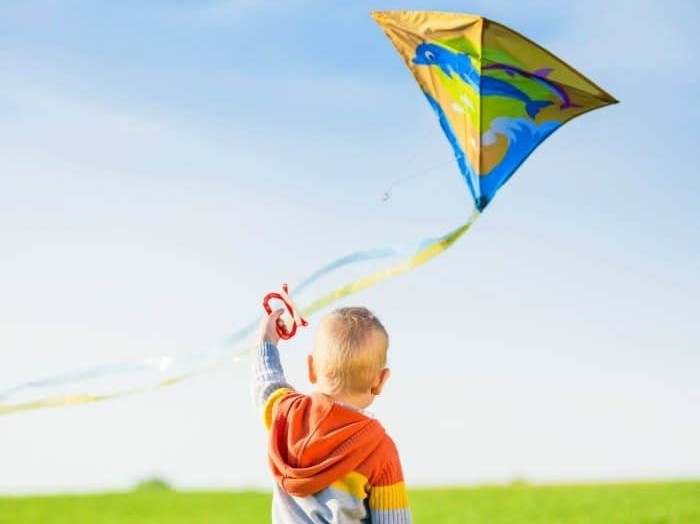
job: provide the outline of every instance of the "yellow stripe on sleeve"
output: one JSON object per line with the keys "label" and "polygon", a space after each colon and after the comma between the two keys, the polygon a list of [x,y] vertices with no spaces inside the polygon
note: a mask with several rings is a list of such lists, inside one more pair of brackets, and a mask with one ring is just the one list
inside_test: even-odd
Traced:
{"label": "yellow stripe on sleeve", "polygon": [[273,411],[279,401],[285,396],[293,391],[292,389],[288,388],[280,388],[273,392],[267,400],[263,409],[263,417],[265,428],[269,431],[272,425]]}
{"label": "yellow stripe on sleeve", "polygon": [[367,492],[366,488],[368,483],[368,479],[360,473],[353,471],[331,485],[332,488],[345,492],[360,500],[367,498]]}
{"label": "yellow stripe on sleeve", "polygon": [[408,499],[404,481],[389,486],[373,487],[371,489],[369,501],[370,508],[376,510],[393,510],[404,509],[408,507]]}

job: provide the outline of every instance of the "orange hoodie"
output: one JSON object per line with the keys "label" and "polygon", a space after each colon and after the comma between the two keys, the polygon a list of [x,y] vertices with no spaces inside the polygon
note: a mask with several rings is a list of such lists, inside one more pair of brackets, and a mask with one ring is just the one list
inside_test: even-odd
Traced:
{"label": "orange hoodie", "polygon": [[280,399],[274,412],[270,433],[269,454],[270,465],[276,481],[286,492],[294,496],[305,497],[321,491],[367,462],[371,455],[385,445],[388,437],[380,423],[356,410],[336,403],[328,396],[318,393],[307,395],[291,393]]}
{"label": "orange hoodie", "polygon": [[258,347],[253,367],[252,395],[261,410],[266,428],[270,431],[268,452],[270,466],[276,482],[273,488],[272,519],[276,524],[334,522],[384,524],[411,524],[411,518],[401,465],[396,446],[379,422],[354,409],[335,402],[331,397],[318,393],[309,396],[297,393],[285,379],[276,345],[264,343]]}

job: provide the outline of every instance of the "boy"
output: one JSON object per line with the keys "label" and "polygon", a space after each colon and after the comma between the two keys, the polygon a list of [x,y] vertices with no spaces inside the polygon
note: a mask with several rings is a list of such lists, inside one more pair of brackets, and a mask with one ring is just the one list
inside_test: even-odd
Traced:
{"label": "boy", "polygon": [[309,396],[298,393],[286,381],[279,358],[277,325],[285,329],[281,319],[282,309],[262,320],[253,374],[253,394],[270,434],[268,452],[269,464],[275,480],[273,498],[272,519],[275,524],[307,523],[316,524],[409,524],[411,520],[401,466],[395,445],[379,422],[363,411],[381,392],[389,376],[386,360],[388,334],[377,318],[367,308],[340,308],[322,319],[317,333],[313,354],[307,357],[308,377],[317,390]]}

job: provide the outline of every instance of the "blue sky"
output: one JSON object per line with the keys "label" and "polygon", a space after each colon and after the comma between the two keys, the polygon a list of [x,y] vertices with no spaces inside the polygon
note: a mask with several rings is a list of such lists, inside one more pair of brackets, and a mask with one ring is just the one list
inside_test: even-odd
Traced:
{"label": "blue sky", "polygon": [[[89,365],[165,353],[185,354],[216,342],[258,313],[260,296],[285,281],[293,283],[327,260],[357,249],[445,233],[469,214],[468,194],[432,112],[389,43],[367,13],[374,9],[423,9],[471,12],[491,17],[531,37],[593,79],[622,102],[569,123],[536,151],[503,190],[471,232],[444,256],[411,273],[348,300],[374,308],[391,332],[392,381],[373,409],[397,441],[410,485],[502,481],[518,476],[540,481],[700,476],[699,359],[700,255],[695,121],[700,117],[700,74],[693,64],[700,10],[692,1],[453,2],[165,1],[4,0],[0,5],[0,241],[3,248],[0,260],[0,386]],[[104,404],[0,418],[0,492],[121,488],[146,475],[164,475],[182,487],[268,486],[264,436],[249,401],[246,364],[241,362],[168,390]],[[303,359],[313,332],[308,330],[283,350],[290,379],[304,389]],[[388,203],[378,198],[392,182],[430,168],[430,174],[399,184]]]}

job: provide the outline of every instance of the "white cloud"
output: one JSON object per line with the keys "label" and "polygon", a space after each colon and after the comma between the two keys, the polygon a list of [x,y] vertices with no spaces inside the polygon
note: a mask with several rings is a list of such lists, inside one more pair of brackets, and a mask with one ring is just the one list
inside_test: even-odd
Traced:
{"label": "white cloud", "polygon": [[226,27],[240,24],[245,21],[249,21],[253,17],[274,11],[281,12],[302,7],[313,2],[315,0],[268,0],[264,1],[248,0],[212,0],[198,4],[194,7],[189,7],[173,12],[164,13],[165,19],[177,24],[188,25],[217,27]]}
{"label": "white cloud", "polygon": [[79,0],[8,0],[0,3],[0,24],[5,23],[11,24],[13,28],[22,27],[43,27],[55,24],[67,8],[77,4]]}
{"label": "white cloud", "polygon": [[[163,105],[111,100],[109,91],[93,92],[86,84],[59,79],[63,64],[42,68],[21,56],[0,58],[4,81],[0,85],[0,195],[3,283],[1,346],[15,351],[0,373],[2,387],[52,365],[70,368],[150,353],[187,353],[248,318],[261,284],[298,276],[330,256],[393,239],[432,235],[462,211],[466,193],[432,113],[405,71],[369,78],[341,71],[275,72],[275,78],[206,70],[234,100],[239,97],[264,116],[263,129],[252,129],[253,116],[229,120],[222,128]],[[622,131],[639,122],[595,114],[563,130],[529,160],[465,241],[412,276],[372,289],[358,299],[376,305],[395,329],[395,378],[377,413],[396,430],[411,482],[478,480],[486,475],[507,477],[513,470],[536,477],[698,472],[698,427],[685,392],[664,390],[644,374],[681,386],[692,383],[696,336],[691,320],[698,282],[690,263],[693,236],[656,217],[649,224],[640,209],[646,197],[659,214],[653,167],[662,155],[647,159]],[[132,477],[158,471],[195,486],[265,484],[264,441],[248,404],[245,363],[153,395],[91,407],[32,414],[7,420],[2,490],[127,485]],[[691,26],[697,18],[692,4],[656,5],[651,2],[518,2],[494,0],[473,7],[528,34],[556,52],[626,101],[610,84],[630,74],[680,81],[690,73],[683,63],[696,38]],[[466,437],[480,453],[436,471],[401,410],[406,398],[425,403],[458,447]],[[184,25],[236,25],[268,12],[308,5],[304,2],[211,1],[200,7],[149,8]],[[387,204],[359,206],[362,197],[377,202],[382,186],[434,160],[446,163],[439,176],[411,179]],[[447,382],[457,398],[473,399],[459,414],[448,400],[439,404],[412,385],[422,380],[438,391]],[[445,371],[444,360],[423,358],[427,347],[439,347],[457,364]],[[303,384],[303,362],[289,353],[290,379]],[[551,414],[569,406],[572,423],[566,428],[552,423]],[[679,200],[667,198],[661,210],[679,220]],[[619,126],[600,143],[601,121]],[[390,57],[390,45],[377,37],[377,52]],[[521,443],[509,437],[527,424],[528,434]],[[604,192],[628,187],[624,202]],[[591,379],[611,381],[590,395]],[[125,425],[144,427],[144,434],[122,431]],[[218,427],[214,441],[198,429]],[[42,1],[32,6],[54,8],[61,2]],[[645,84],[637,83],[633,95],[644,96]],[[412,322],[428,315],[430,325]],[[396,307],[418,297],[411,308]]]}
{"label": "white cloud", "polygon": [[597,69],[627,74],[631,72],[647,74],[651,79],[662,78],[683,83],[689,77],[698,78],[697,68],[691,67],[699,42],[697,28],[700,23],[699,3],[689,1],[661,2],[654,0],[593,0],[582,2],[573,2],[567,18],[567,31],[562,33],[560,43],[566,56],[577,55],[589,62],[594,62]]}

